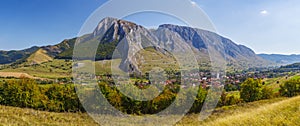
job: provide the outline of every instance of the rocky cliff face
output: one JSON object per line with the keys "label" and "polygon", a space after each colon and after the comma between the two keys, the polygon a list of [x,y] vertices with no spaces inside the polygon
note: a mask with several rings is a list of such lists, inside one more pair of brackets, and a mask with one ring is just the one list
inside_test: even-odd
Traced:
{"label": "rocky cliff face", "polygon": [[268,63],[268,61],[264,60],[256,55],[252,50],[242,45],[238,45],[230,40],[212,32],[194,28],[184,26],[180,26],[169,24],[160,25],[158,29],[154,30],[149,30],[141,26],[131,22],[126,21],[113,18],[104,18],[99,24],[92,34],[88,37],[82,42],[86,42],[97,39],[98,43],[107,43],[117,41],[119,46],[116,47],[121,54],[123,67],[125,70],[126,66],[133,66],[133,68],[136,68],[136,60],[133,55],[138,51],[146,47],[152,46],[156,47],[161,48],[170,52],[183,52],[188,49],[193,51],[197,58],[198,62],[209,62],[209,60],[217,60],[223,57],[229,63],[234,65],[234,67],[240,67],[240,68],[261,66]]}

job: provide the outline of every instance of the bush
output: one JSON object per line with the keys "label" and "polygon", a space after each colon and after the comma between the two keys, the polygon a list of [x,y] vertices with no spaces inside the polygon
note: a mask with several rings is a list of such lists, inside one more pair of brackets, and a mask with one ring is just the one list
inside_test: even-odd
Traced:
{"label": "bush", "polygon": [[261,99],[262,97],[262,93],[261,89],[262,87],[262,83],[260,79],[256,79],[250,78],[245,81],[245,82],[241,84],[241,88],[240,95],[241,99],[243,99],[243,101],[248,102],[256,101]]}
{"label": "bush", "polygon": [[218,104],[219,107],[224,106],[234,105],[242,102],[241,101],[241,100],[239,96],[240,95],[230,94],[226,92],[224,90],[221,95],[221,97]]}
{"label": "bush", "polygon": [[11,80],[4,83],[0,88],[1,92],[0,95],[1,99],[0,104],[18,107],[22,107],[37,108],[35,109],[41,108],[43,107],[43,103],[42,101],[46,99],[43,94],[41,94],[40,88],[37,86],[34,80],[27,79],[23,79],[21,80]]}
{"label": "bush", "polygon": [[0,86],[0,104],[3,105],[19,107],[34,108],[32,109],[46,110],[58,112],[71,111],[73,112],[78,111],[84,111],[80,103],[76,93],[75,91],[75,87],[72,85],[52,85],[49,87],[42,86],[42,87],[37,84],[35,80],[23,78],[24,79],[18,80],[10,80],[5,82],[1,85]]}
{"label": "bush", "polygon": [[284,84],[280,85],[280,89],[279,91],[281,96],[292,97],[300,94],[300,79],[293,79],[286,81]]}
{"label": "bush", "polygon": [[261,91],[262,94],[261,99],[270,99],[274,97],[275,95],[272,89],[268,87],[263,87]]}

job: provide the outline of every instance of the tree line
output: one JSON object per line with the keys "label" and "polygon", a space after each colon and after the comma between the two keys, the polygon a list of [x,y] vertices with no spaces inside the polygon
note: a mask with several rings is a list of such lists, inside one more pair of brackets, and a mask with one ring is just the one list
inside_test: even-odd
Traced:
{"label": "tree line", "polygon": [[[0,104],[10,106],[29,108],[40,110],[58,112],[85,112],[85,110],[81,103],[82,102],[96,111],[100,108],[103,109],[101,105],[93,103],[94,98],[100,96],[100,92],[95,89],[90,89],[86,91],[83,100],[80,101],[76,92],[74,85],[60,85],[56,84],[48,85],[38,85],[35,80],[23,78],[24,79],[16,79],[10,80],[0,83]],[[181,88],[180,85],[167,85],[159,95],[152,100],[148,101],[140,101],[129,98],[123,94],[114,86],[109,82],[100,82],[99,85],[101,92],[110,104],[120,111],[129,114],[154,114],[166,109],[169,105],[173,103],[176,98],[178,98],[177,94]],[[250,102],[265,99],[269,99],[277,96],[274,91],[266,86],[264,86],[262,80],[249,78],[241,84],[240,96],[236,96],[229,93],[223,92],[219,101],[218,106],[223,106],[237,104],[243,102]],[[280,96],[290,97],[295,96],[300,94],[300,79],[291,79],[282,84],[279,91]],[[197,96],[192,97],[194,102],[189,112],[192,113],[199,113],[207,96],[207,89],[203,89],[200,85],[200,89],[196,92]],[[190,94],[193,94],[195,90],[185,89],[184,92],[185,96],[178,99],[184,99],[189,98]],[[177,104],[179,109],[182,104]]]}

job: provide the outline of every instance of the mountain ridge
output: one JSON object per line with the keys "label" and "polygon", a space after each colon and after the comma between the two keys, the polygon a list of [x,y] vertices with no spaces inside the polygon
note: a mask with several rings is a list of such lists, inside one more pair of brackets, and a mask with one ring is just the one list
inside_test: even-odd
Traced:
{"label": "mountain ridge", "polygon": [[286,65],[300,62],[300,55],[298,54],[285,55],[283,54],[258,54],[258,55],[266,60],[267,60],[277,63],[279,65]]}
{"label": "mountain ridge", "polygon": [[[151,30],[143,27],[132,22],[127,21],[109,17],[101,20],[93,32],[89,34],[83,36],[65,40],[55,45],[36,47],[34,51],[28,51],[26,54],[28,55],[41,48],[41,49],[46,50],[48,55],[55,58],[62,59],[71,59],[72,57],[75,42],[79,37],[79,40],[89,42],[96,42],[100,43],[98,49],[96,59],[98,60],[109,59],[113,58],[113,53],[116,48],[121,41],[125,41],[124,43],[134,43],[136,46],[132,48],[141,49],[147,46],[160,46],[170,50],[178,49],[181,50],[187,47],[183,47],[176,42],[186,43],[191,46],[193,51],[197,54],[200,60],[204,58],[206,60],[209,58],[208,55],[209,52],[208,47],[213,49],[213,51],[225,57],[228,63],[226,64],[234,64],[233,67],[245,68],[246,67],[257,67],[265,65],[269,63],[269,62],[256,55],[254,51],[247,47],[243,45],[239,45],[235,43],[229,39],[221,36],[216,33],[200,29],[185,26],[181,26],[169,24],[164,24],[160,25],[157,29]],[[12,63],[25,57],[23,56],[14,59],[6,61],[5,63]],[[134,61],[128,58],[123,60],[123,63]],[[121,49],[128,51],[128,46],[127,48],[125,44]],[[0,52],[0,58],[1,56],[1,50]]]}

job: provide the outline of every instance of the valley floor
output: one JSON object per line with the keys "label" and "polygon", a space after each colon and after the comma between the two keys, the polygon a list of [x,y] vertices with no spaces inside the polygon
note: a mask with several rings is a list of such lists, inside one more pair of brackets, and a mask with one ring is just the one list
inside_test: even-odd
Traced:
{"label": "valley floor", "polygon": [[[209,118],[202,122],[197,121],[199,115],[188,115],[180,122],[176,125],[182,126],[180,125],[203,125],[220,126],[243,125],[253,125],[257,126],[262,125],[287,125],[291,126],[296,125],[300,125],[300,96],[290,98],[279,98],[254,102],[252,103],[242,104],[234,106],[226,106],[215,110],[214,114],[209,117]],[[30,109],[25,109],[13,107],[4,106],[0,106],[0,125],[57,125],[61,126],[68,125],[75,125],[82,126],[87,125],[89,126],[94,125],[98,125],[85,113],[58,113],[38,111]],[[128,125],[132,125],[129,122]]]}

